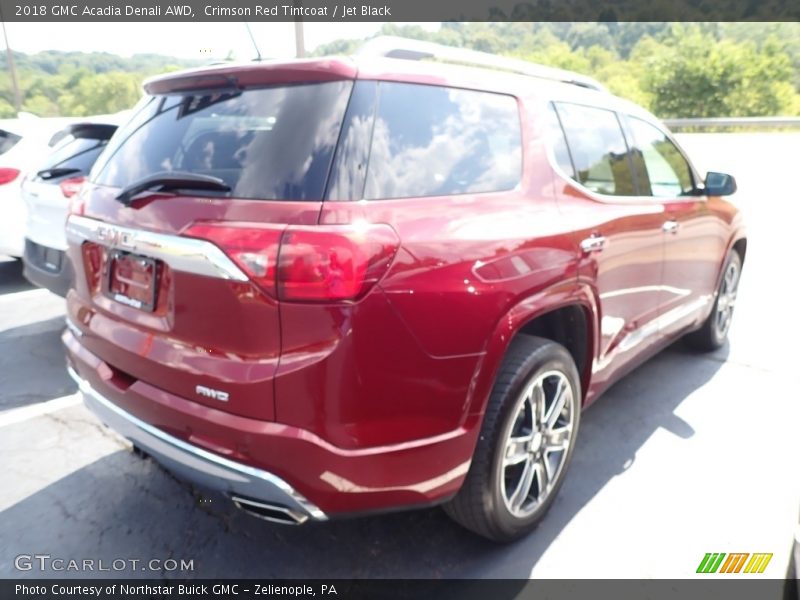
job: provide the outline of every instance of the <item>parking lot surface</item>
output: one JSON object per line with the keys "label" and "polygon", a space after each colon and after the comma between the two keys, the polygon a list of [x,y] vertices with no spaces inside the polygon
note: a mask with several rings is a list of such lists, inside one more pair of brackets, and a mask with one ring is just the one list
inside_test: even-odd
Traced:
{"label": "parking lot surface", "polygon": [[[800,214],[800,199],[789,176],[794,171],[800,134],[693,134],[679,137],[700,168],[736,174],[741,189],[735,198],[749,220],[749,247],[729,344],[716,353],[701,356],[676,344],[618,383],[585,413],[572,467],[550,514],[532,536],[505,547],[476,538],[449,521],[439,508],[296,527],[273,525],[240,513],[224,498],[197,490],[167,474],[150,460],[137,458],[124,441],[98,423],[81,404],[65,371],[60,336],[64,326],[62,299],[26,284],[18,262],[0,260],[0,482],[0,577],[251,577],[274,578],[451,577],[692,578],[705,552],[765,552],[775,554],[763,576],[777,578],[785,576],[800,506],[800,370],[797,365],[800,328],[795,242]],[[20,570],[17,556],[38,554],[64,559],[127,560],[122,570],[95,572]],[[168,570],[165,559],[192,560],[192,570]]]}

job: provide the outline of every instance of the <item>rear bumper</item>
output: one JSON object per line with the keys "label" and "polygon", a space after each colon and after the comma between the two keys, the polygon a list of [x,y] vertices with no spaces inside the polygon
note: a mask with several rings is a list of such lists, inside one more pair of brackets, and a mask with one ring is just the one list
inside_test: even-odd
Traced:
{"label": "rear bumper", "polygon": [[355,514],[431,505],[452,497],[460,487],[467,472],[479,427],[475,419],[452,433],[395,445],[354,449],[341,449],[306,430],[270,421],[252,419],[213,408],[168,393],[140,380],[118,379],[113,368],[85,348],[80,338],[89,334],[68,321],[68,327],[62,338],[68,350],[69,367],[83,394],[87,405],[100,419],[178,475],[234,497],[286,507],[297,521],[322,520],[334,515]]}
{"label": "rear bumper", "polygon": [[123,436],[178,476],[235,497],[241,496],[284,507],[287,515],[299,524],[308,520],[327,520],[326,515],[280,478],[266,471],[233,461],[186,442],[144,422],[117,406],[98,392],[72,368],[68,368],[68,372],[78,385],[87,406],[102,422]]}
{"label": "rear bumper", "polygon": [[26,239],[23,259],[24,263],[23,274],[27,280],[35,285],[46,289],[60,296],[65,297],[73,279],[73,270],[69,259],[64,251],[46,247]]}

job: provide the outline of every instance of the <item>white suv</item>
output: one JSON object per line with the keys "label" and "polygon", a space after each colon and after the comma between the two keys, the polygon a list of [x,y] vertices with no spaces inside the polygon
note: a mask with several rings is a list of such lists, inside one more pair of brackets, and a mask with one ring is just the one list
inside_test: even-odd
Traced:
{"label": "white suv", "polygon": [[66,124],[67,119],[40,119],[32,115],[20,118],[0,120],[0,254],[19,258],[23,256],[26,210],[21,195],[20,187],[25,175],[50,149],[50,145],[58,139],[53,135]]}
{"label": "white suv", "polygon": [[69,287],[72,275],[72,270],[65,255],[67,243],[64,230],[70,198],[76,194],[96,160],[117,128],[118,121],[124,117],[124,112],[118,115],[95,117],[70,124],[59,132],[58,139],[49,153],[42,156],[22,184],[22,195],[27,206],[27,221],[25,226],[24,275],[30,282],[63,296]]}

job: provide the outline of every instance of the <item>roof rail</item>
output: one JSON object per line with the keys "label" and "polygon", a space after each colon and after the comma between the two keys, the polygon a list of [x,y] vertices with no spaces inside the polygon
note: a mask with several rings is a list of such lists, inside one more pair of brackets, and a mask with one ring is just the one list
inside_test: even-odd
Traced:
{"label": "roof rail", "polygon": [[372,57],[378,56],[408,60],[436,59],[440,61],[507,71],[514,73],[571,84],[603,92],[607,91],[605,87],[593,78],[569,71],[537,64],[518,59],[503,57],[479,51],[452,47],[435,43],[393,36],[379,36],[367,41],[357,52],[355,56]]}

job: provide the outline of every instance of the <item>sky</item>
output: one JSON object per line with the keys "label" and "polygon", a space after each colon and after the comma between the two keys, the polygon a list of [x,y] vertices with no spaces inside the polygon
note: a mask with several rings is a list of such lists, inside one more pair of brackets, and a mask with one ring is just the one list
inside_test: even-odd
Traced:
{"label": "sky", "polygon": [[[27,23],[7,22],[6,26],[9,44],[16,51],[31,53],[48,50],[93,52],[103,51],[124,56],[140,53],[154,53],[183,58],[199,58],[203,59],[224,58],[232,51],[234,58],[241,60],[255,58],[255,52],[244,24],[240,22],[212,23],[199,22],[183,23]],[[295,55],[294,22],[250,22],[251,29],[263,57],[287,58]],[[377,32],[384,23],[317,23],[305,22],[304,26],[306,50],[313,50],[316,46],[341,38],[364,38]],[[438,29],[439,23],[415,23],[431,30]]]}

